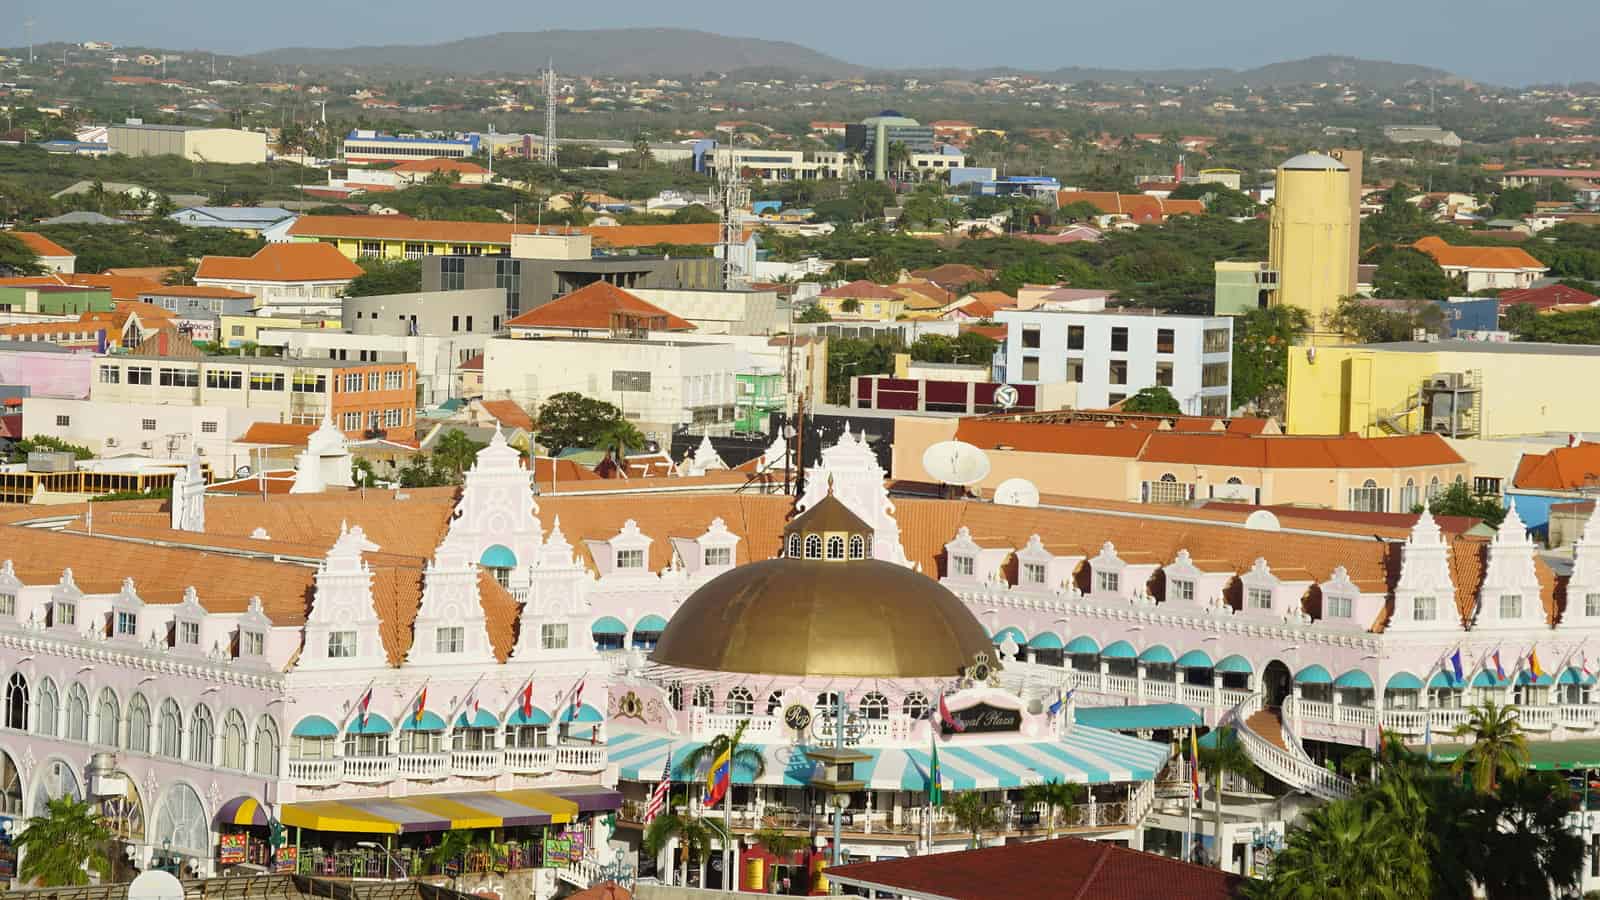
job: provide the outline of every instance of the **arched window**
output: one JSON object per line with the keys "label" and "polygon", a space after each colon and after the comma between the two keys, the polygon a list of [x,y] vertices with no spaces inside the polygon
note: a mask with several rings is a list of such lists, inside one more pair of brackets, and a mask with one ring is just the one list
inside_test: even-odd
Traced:
{"label": "arched window", "polygon": [[801,537],[797,534],[791,534],[788,539],[788,550],[787,555],[791,558],[801,558],[802,554],[801,545]]}
{"label": "arched window", "polygon": [[146,753],[150,750],[151,712],[147,701],[141,694],[135,694],[129,702],[127,714],[127,728],[125,745],[126,749],[133,752]]}
{"label": "arched window", "polygon": [[833,535],[828,537],[827,542],[827,558],[831,560],[841,560],[845,558],[845,541],[843,535]]}
{"label": "arched window", "polygon": [[1419,503],[1417,486],[1414,479],[1408,478],[1401,491],[1399,512],[1410,513]]}
{"label": "arched window", "polygon": [[865,718],[871,720],[885,719],[888,717],[889,703],[886,697],[881,693],[874,691],[863,696],[859,704],[861,715]]}
{"label": "arched window", "polygon": [[170,787],[157,812],[154,831],[150,836],[151,843],[197,857],[204,857],[209,851],[209,823],[198,794],[186,784],[178,783]]}
{"label": "arched window", "polygon": [[27,730],[29,721],[29,693],[27,679],[19,671],[11,675],[7,683],[4,712],[4,727],[22,731]]}
{"label": "arched window", "polygon": [[262,716],[258,721],[254,743],[254,754],[252,770],[257,774],[270,775],[277,775],[279,771],[280,743],[278,731],[274,721],[268,716]]}
{"label": "arched window", "polygon": [[1227,478],[1225,483],[1229,485],[1242,485],[1242,480],[1236,476]]}
{"label": "arched window", "polygon": [[1160,481],[1166,483],[1175,483],[1177,480],[1175,475],[1171,473],[1166,473],[1160,476]]}
{"label": "arched window", "polygon": [[1442,491],[1440,479],[1436,475],[1429,480],[1426,494],[1427,500],[1431,501],[1438,498]]}
{"label": "arched window", "polygon": [[39,683],[37,703],[38,709],[36,730],[39,734],[53,737],[58,734],[60,700],[56,685],[48,678],[44,678]]}
{"label": "arched window", "polygon": [[189,733],[190,741],[189,759],[193,762],[208,764],[213,762],[214,721],[210,712],[203,704],[197,704],[191,716]]}
{"label": "arched window", "polygon": [[822,559],[823,545],[821,536],[816,534],[808,534],[805,539],[805,553],[804,555],[806,559]]}
{"label": "arched window", "polygon": [[816,701],[817,706],[816,713],[818,717],[832,717],[837,712],[838,700],[837,692],[828,691],[818,694]]}
{"label": "arched window", "polygon": [[928,718],[931,706],[928,697],[920,692],[913,692],[906,695],[902,703],[902,711],[904,715],[916,720],[922,720]]}
{"label": "arched window", "polygon": [[1377,487],[1376,481],[1372,479],[1368,479],[1363,482],[1363,487],[1368,489],[1372,489]]}
{"label": "arched window", "polygon": [[225,768],[242,771],[246,769],[247,726],[241,712],[231,709],[225,716],[222,735],[221,766]]}
{"label": "arched window", "polygon": [[96,706],[96,743],[112,747],[120,747],[120,704],[114,691],[109,687],[105,687],[100,692]]}
{"label": "arched window", "polygon": [[708,712],[713,710],[715,705],[715,695],[713,689],[708,685],[700,685],[695,688],[692,698],[692,705],[697,708],[706,709]]}
{"label": "arched window", "polygon": [[851,536],[849,543],[849,559],[854,560],[860,560],[865,558],[865,543],[863,537],[859,534]]}
{"label": "arched window", "polygon": [[766,715],[775,715],[782,711],[783,707],[783,697],[780,692],[774,691],[769,696],[767,703]]}
{"label": "arched window", "polygon": [[681,711],[684,707],[683,688],[681,682],[675,682],[668,686],[669,702],[673,709]]}
{"label": "arched window", "polygon": [[749,716],[754,714],[754,701],[753,696],[749,690],[743,687],[735,687],[728,692],[726,704],[726,711],[731,714]]}
{"label": "arched window", "polygon": [[169,698],[161,703],[159,718],[159,755],[174,759],[181,759],[182,735],[182,714],[176,702]]}

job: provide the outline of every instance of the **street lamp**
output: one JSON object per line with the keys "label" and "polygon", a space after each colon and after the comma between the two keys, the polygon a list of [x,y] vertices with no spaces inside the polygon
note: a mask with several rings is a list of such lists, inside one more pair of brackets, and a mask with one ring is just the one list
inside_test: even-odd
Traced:
{"label": "street lamp", "polygon": [[356,846],[380,851],[400,870],[401,876],[400,880],[409,880],[410,876],[407,868],[402,861],[391,852],[389,848],[372,841],[357,841]]}

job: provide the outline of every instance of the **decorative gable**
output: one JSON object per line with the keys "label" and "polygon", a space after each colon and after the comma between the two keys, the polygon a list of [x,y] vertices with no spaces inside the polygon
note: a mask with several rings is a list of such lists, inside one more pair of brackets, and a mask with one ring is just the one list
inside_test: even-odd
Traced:
{"label": "decorative gable", "polygon": [[1573,569],[1567,585],[1565,610],[1560,625],[1589,626],[1600,625],[1600,503],[1596,503],[1594,511],[1573,547]]}
{"label": "decorative gable", "polygon": [[0,560],[0,624],[14,624],[20,621],[20,614],[19,599],[24,584],[16,577],[13,561],[9,559]]}
{"label": "decorative gable", "polygon": [[207,615],[207,611],[200,602],[195,588],[191,586],[185,588],[181,602],[171,611],[167,636],[167,645],[173,652],[188,655],[205,655],[210,649],[203,631]]}
{"label": "decorative gable", "polygon": [[833,446],[823,449],[821,465],[810,467],[807,471],[804,494],[795,507],[802,513],[832,493],[851,511],[873,529],[872,558],[911,566],[901,544],[898,524],[893,515],[894,507],[885,485],[885,472],[864,438],[853,435],[847,423],[844,433]]}
{"label": "decorative gable", "polygon": [[[512,658],[518,660],[536,659],[547,660],[554,654],[569,657],[594,650],[590,635],[582,632],[581,625],[591,617],[588,593],[594,583],[562,531],[558,515],[539,552],[539,562],[533,571],[531,584],[520,614],[520,626]],[[608,542],[589,542],[598,564],[604,551],[595,551],[594,544],[610,547]]]}
{"label": "decorative gable", "polygon": [[434,565],[441,571],[459,571],[465,566],[485,566],[516,596],[527,590],[530,569],[539,552],[541,527],[534,487],[527,469],[522,466],[520,453],[507,443],[497,423],[494,437],[478,454],[471,469],[464,476],[462,491],[445,538],[435,553]]}
{"label": "decorative gable", "polygon": [[273,626],[269,617],[265,615],[260,596],[252,596],[245,612],[239,615],[236,621],[233,649],[234,658],[241,666],[268,666],[267,640]]}
{"label": "decorative gable", "polygon": [[1513,505],[1508,511],[1487,551],[1487,566],[1481,583],[1473,623],[1474,629],[1523,628],[1545,624],[1546,618],[1534,562],[1537,551]]}
{"label": "decorative gable", "polygon": [[[1369,630],[1377,619],[1387,600],[1383,593],[1364,592],[1352,580],[1344,566],[1337,566],[1327,581],[1320,583],[1321,613],[1317,623],[1331,627]],[[1454,610],[1454,596],[1446,595],[1450,604],[1449,609]]]}
{"label": "decorative gable", "polygon": [[50,602],[46,614],[46,623],[51,630],[73,635],[78,635],[92,630],[92,624],[80,620],[80,607],[85,596],[75,583],[72,568],[64,569],[56,586],[52,589]]}
{"label": "decorative gable", "polygon": [[1162,568],[1165,585],[1163,605],[1175,608],[1214,609],[1223,606],[1223,593],[1227,585],[1235,576],[1231,570],[1207,571],[1195,563],[1187,549],[1180,549],[1172,562]]}
{"label": "decorative gable", "polygon": [[1031,534],[1026,546],[1017,551],[1018,566],[1016,587],[1020,590],[1077,593],[1072,581],[1076,568],[1085,558],[1081,556],[1057,556],[1045,548],[1039,535]]}
{"label": "decorative gable", "polygon": [[1003,565],[1012,552],[1012,548],[983,548],[972,539],[968,527],[961,526],[953,540],[945,545],[946,561],[946,573],[943,581],[953,586],[980,587],[1007,587]]}
{"label": "decorative gable", "polygon": [[724,520],[720,517],[713,519],[705,533],[696,539],[671,538],[676,559],[690,577],[711,577],[733,569],[736,557],[736,547],[740,538],[728,530]]}
{"label": "decorative gable", "polygon": [[478,567],[461,562],[452,567],[435,561],[425,570],[423,595],[413,629],[413,640],[406,658],[407,664],[455,664],[486,665],[496,662],[488,635],[479,587]]}
{"label": "decorative gable", "polygon": [[1089,560],[1090,578],[1088,596],[1093,599],[1124,599],[1132,595],[1131,588],[1124,576],[1128,567],[1126,563],[1118,557],[1114,545],[1107,540],[1102,546],[1098,554]]}
{"label": "decorative gable", "polygon": [[366,538],[361,527],[347,528],[341,523],[341,534],[317,570],[314,597],[305,628],[306,642],[297,664],[299,668],[361,667],[387,665],[387,655],[381,639],[380,622],[373,601],[371,568],[362,560],[362,553],[379,550],[378,546]]}
{"label": "decorative gable", "polygon": [[141,627],[149,628],[145,621],[145,603],[136,591],[134,579],[125,577],[118,593],[111,596],[102,632],[111,640],[138,644],[141,640]]}
{"label": "decorative gable", "polygon": [[586,542],[597,569],[602,579],[651,576],[649,567],[649,547],[653,540],[640,531],[635,520],[627,519],[617,535],[608,540],[591,540]]}
{"label": "decorative gable", "polygon": [[1401,573],[1394,592],[1395,600],[1394,611],[1387,625],[1389,631],[1463,630],[1455,599],[1455,588],[1450,572],[1450,549],[1430,512],[1425,508],[1402,549]]}

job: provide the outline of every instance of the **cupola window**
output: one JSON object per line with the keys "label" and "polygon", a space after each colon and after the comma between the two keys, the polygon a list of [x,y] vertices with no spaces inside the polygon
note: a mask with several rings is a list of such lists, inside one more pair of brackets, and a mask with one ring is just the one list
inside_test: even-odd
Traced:
{"label": "cupola window", "polygon": [[823,544],[821,536],[816,534],[808,534],[805,539],[805,559],[822,559],[822,554]]}
{"label": "cupola window", "polygon": [[832,535],[827,538],[827,558],[831,560],[841,560],[845,558],[845,540],[843,536],[839,535]]}
{"label": "cupola window", "polygon": [[849,547],[849,559],[854,560],[860,560],[865,558],[865,542],[862,536],[858,534],[850,536]]}

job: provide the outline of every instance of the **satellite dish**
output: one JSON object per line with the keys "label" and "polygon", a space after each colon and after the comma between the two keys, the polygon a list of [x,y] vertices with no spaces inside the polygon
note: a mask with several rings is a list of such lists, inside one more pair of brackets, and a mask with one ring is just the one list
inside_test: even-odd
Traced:
{"label": "satellite dish", "polygon": [[1019,392],[1013,385],[1003,384],[996,388],[993,397],[993,404],[1003,410],[1010,410],[1019,402]]}
{"label": "satellite dish", "polygon": [[127,900],[183,900],[185,893],[184,888],[180,880],[169,872],[161,870],[148,870],[135,877],[129,885],[127,891]]}
{"label": "satellite dish", "polygon": [[235,472],[235,477],[240,478],[249,477],[252,473],[252,468],[248,465],[240,465]]}
{"label": "satellite dish", "polygon": [[1035,484],[1025,478],[1010,478],[996,487],[992,500],[997,505],[1024,507],[1038,507],[1040,500],[1040,494]]}
{"label": "satellite dish", "polygon": [[991,464],[986,454],[976,446],[961,441],[951,440],[936,443],[927,448],[922,457],[923,467],[932,477],[945,484],[963,486],[974,484],[987,477],[991,469]]}

